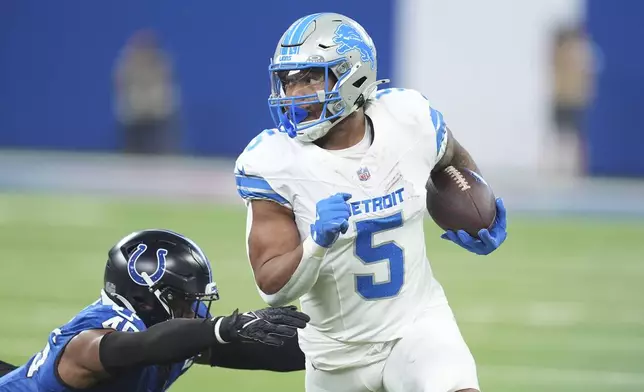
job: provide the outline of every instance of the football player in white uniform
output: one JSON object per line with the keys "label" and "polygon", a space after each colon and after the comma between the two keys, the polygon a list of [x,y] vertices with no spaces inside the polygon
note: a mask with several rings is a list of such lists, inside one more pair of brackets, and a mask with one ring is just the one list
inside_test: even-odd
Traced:
{"label": "football player in white uniform", "polygon": [[[236,162],[235,174],[238,192],[248,205],[247,240],[249,257],[260,295],[269,305],[278,306],[300,299],[302,310],[312,318],[308,327],[299,333],[300,345],[306,356],[306,391],[311,392],[416,392],[479,391],[475,362],[461,335],[442,288],[433,275],[426,254],[424,230],[425,186],[431,171],[453,165],[479,171],[470,156],[447,129],[441,113],[430,107],[426,98],[417,91],[401,89],[376,89],[387,80],[376,80],[377,60],[373,41],[359,24],[342,14],[322,13],[306,16],[294,22],[282,36],[269,69],[273,89],[268,101],[277,128],[265,130],[252,140]],[[474,238],[463,232],[447,232],[442,236],[475,253],[488,255],[505,241],[505,212],[502,202],[497,199],[497,219],[491,229]]]}

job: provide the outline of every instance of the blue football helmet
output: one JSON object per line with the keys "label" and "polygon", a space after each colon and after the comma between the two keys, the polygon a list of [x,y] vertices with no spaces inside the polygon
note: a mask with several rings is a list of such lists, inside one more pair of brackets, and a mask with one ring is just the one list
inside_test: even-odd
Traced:
{"label": "blue football helmet", "polygon": [[[335,13],[317,13],[300,18],[290,26],[282,36],[269,66],[271,85],[271,93],[268,99],[268,104],[277,129],[305,142],[312,142],[326,135],[332,127],[361,107],[380,84],[389,80],[377,80],[377,59],[375,46],[367,32],[355,21],[343,15]],[[313,87],[299,96],[295,90],[287,94],[287,85],[294,82],[307,83]]]}

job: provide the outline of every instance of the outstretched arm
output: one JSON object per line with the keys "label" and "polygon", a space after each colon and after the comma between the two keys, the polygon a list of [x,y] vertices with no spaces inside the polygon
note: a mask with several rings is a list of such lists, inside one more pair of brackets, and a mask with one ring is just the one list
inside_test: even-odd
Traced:
{"label": "outstretched arm", "polygon": [[271,308],[240,314],[236,311],[230,316],[211,319],[173,319],[157,324],[142,332],[120,332],[109,329],[87,330],[80,333],[69,342],[58,364],[58,373],[62,381],[70,387],[80,389],[91,387],[100,381],[120,374],[125,371],[142,366],[171,364],[191,358],[208,349],[234,342],[257,342],[269,345],[279,346],[283,344],[283,338],[295,337],[297,328],[304,328],[309,319],[305,314],[296,311],[295,307]]}
{"label": "outstretched arm", "polygon": [[17,368],[17,367],[13,365],[6,362],[0,360],[0,377],[1,377],[9,373]]}
{"label": "outstretched arm", "polygon": [[294,337],[285,339],[283,346],[271,346],[254,343],[244,343],[236,342],[224,345],[219,345],[204,353],[197,359],[197,363],[218,367],[234,369],[251,370],[261,370],[279,372],[288,372],[305,370],[305,357],[299,346],[297,336]]}
{"label": "outstretched arm", "polygon": [[58,364],[58,373],[62,381],[68,386],[79,389],[91,387],[100,381],[118,375],[122,372],[139,366],[167,364],[187,359],[217,342],[213,321],[194,319],[174,319],[156,325],[143,332],[120,332],[108,329],[83,331],[72,339],[64,351]]}

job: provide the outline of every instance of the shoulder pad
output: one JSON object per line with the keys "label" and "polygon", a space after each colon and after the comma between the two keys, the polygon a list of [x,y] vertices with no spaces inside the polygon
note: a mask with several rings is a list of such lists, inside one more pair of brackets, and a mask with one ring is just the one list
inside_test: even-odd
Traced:
{"label": "shoulder pad", "polygon": [[136,332],[145,330],[146,327],[142,320],[132,311],[120,306],[110,299],[108,295],[103,292],[100,299],[80,312],[75,318],[71,320],[71,323],[80,325],[88,328],[103,328],[126,332]]}
{"label": "shoulder pad", "polygon": [[379,90],[372,96],[372,101],[376,107],[383,107],[399,120],[406,123],[411,122],[418,122],[426,120],[429,113],[428,111],[429,105],[427,100],[420,92],[411,89],[395,88]]}
{"label": "shoulder pad", "polygon": [[427,98],[417,90],[400,88],[391,88],[376,91],[371,98],[375,108],[383,108],[389,112],[396,120],[406,124],[412,123],[418,125],[418,130],[424,134],[424,137],[428,137],[435,140],[435,147],[436,160],[440,159],[446,148],[447,140],[447,127],[442,113],[431,106]]}
{"label": "shoulder pad", "polygon": [[296,141],[289,138],[287,134],[274,129],[266,129],[253,139],[239,156],[236,161],[235,168],[235,177],[238,193],[242,199],[247,202],[254,199],[270,200],[290,208],[287,191],[283,185],[283,180],[292,168],[292,163],[297,152],[294,148]]}

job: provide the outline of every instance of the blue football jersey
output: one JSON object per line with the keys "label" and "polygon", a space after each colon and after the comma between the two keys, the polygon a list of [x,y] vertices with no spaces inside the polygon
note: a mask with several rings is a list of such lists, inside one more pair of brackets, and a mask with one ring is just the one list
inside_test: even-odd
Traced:
{"label": "blue football jersey", "polygon": [[[57,360],[68,342],[81,331],[92,329],[112,329],[125,332],[136,332],[146,330],[145,325],[135,313],[118,305],[109,298],[106,293],[102,291],[100,299],[85,308],[66,324],[52,331],[43,350],[34,355],[27,363],[0,379],[0,392],[65,392],[74,390],[61,383],[56,370]],[[109,391],[130,392],[157,392],[164,391],[183,374],[187,371],[194,361],[190,359],[185,361],[167,366],[149,366],[135,370],[91,388],[83,390],[89,392],[105,392]]]}

